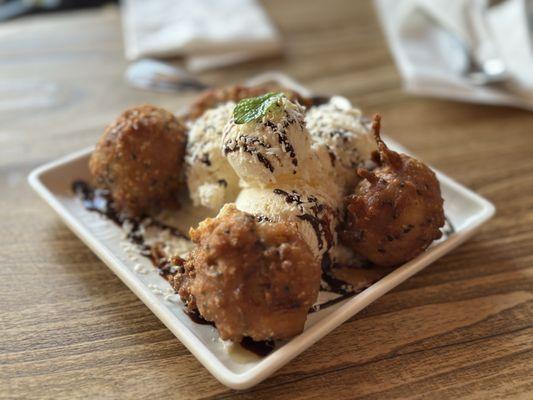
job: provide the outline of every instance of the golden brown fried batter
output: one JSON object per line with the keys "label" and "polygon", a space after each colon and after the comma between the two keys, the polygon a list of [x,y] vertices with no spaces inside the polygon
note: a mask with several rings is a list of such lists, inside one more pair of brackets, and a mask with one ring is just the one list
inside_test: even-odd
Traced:
{"label": "golden brown fried batter", "polygon": [[230,101],[238,102],[238,101],[246,98],[258,96],[269,92],[278,91],[283,91],[291,101],[297,101],[308,108],[311,104],[311,99],[303,97],[297,92],[275,85],[266,85],[250,87],[235,85],[207,91],[189,107],[187,118],[192,120],[197,118],[203,114],[208,109],[214,108],[223,103]]}
{"label": "golden brown fried batter", "polygon": [[109,189],[118,209],[134,215],[140,214],[164,206],[171,206],[177,203],[176,199],[181,185],[181,172],[185,153],[186,133],[184,125],[171,113],[163,109],[150,105],[143,105],[126,110],[116,120],[108,126],[96,145],[89,162],[89,168],[97,186]]}
{"label": "golden brown fried batter", "polygon": [[375,115],[373,123],[374,135],[378,145],[378,151],[374,157],[379,166],[372,171],[359,169],[358,173],[363,179],[356,188],[355,193],[345,198],[346,212],[345,225],[340,233],[341,240],[358,254],[381,266],[392,266],[399,265],[412,259],[425,250],[433,240],[440,238],[441,234],[440,229],[444,224],[443,200],[441,196],[439,183],[433,171],[417,159],[389,150],[380,137],[380,117]]}
{"label": "golden brown fried batter", "polygon": [[237,210],[234,204],[226,204],[216,218],[210,218],[202,222],[197,229],[191,229],[191,238],[196,245],[185,265],[185,272],[175,276],[174,287],[188,304],[189,309],[196,308],[206,320],[214,322],[222,339],[240,340],[245,336],[258,340],[282,339],[292,337],[302,331],[309,309],[317,298],[320,283],[321,269],[319,263],[314,259],[308,246],[291,223],[258,222],[254,216]]}

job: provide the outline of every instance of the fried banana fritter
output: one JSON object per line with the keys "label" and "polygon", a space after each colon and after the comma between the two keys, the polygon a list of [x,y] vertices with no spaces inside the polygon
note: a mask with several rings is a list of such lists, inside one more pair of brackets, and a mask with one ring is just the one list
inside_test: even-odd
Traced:
{"label": "fried banana fritter", "polygon": [[174,287],[191,310],[197,309],[206,320],[214,322],[222,339],[240,340],[245,336],[257,340],[285,339],[294,336],[302,331],[309,310],[316,300],[320,284],[321,269],[310,250],[291,223],[260,222],[253,216],[238,210],[234,204],[226,204],[216,218],[210,218],[202,222],[197,229],[191,229],[191,238],[197,246],[191,253],[181,274],[177,274],[174,281]]}
{"label": "fried banana fritter", "polygon": [[177,195],[182,184],[181,180],[186,141],[186,127],[169,111],[150,105],[142,105],[127,110],[108,126],[96,145],[89,162],[89,168],[97,186],[108,189],[118,209],[132,215],[137,215],[165,206],[177,205]]}
{"label": "fried banana fritter", "polygon": [[363,179],[357,186],[353,195],[345,197],[346,221],[340,233],[341,240],[355,252],[380,266],[397,266],[412,259],[422,252],[435,240],[441,237],[440,227],[444,225],[445,220],[439,183],[433,171],[419,160],[404,154],[397,153],[389,149],[380,137],[380,118],[378,114],[374,119],[372,127],[379,151],[374,154],[374,161],[379,165],[373,170],[358,169],[358,175]]}

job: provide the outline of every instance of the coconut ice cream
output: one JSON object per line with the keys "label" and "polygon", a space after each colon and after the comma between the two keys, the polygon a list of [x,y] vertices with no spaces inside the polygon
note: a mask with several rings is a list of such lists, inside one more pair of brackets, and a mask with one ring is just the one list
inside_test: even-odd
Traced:
{"label": "coconut ice cream", "polygon": [[262,116],[255,119],[243,122],[234,116],[226,127],[223,139],[223,153],[241,180],[241,187],[269,187],[286,181],[307,180],[309,171],[307,167],[310,156],[310,146],[311,140],[308,132],[305,128],[303,107],[291,102],[284,96],[274,97],[269,98],[275,100]]}
{"label": "coconut ice cream", "polygon": [[186,157],[186,178],[190,196],[195,206],[203,206],[217,211],[226,203],[234,201],[239,191],[238,182],[239,178],[224,156],[221,151],[223,131],[227,123],[231,118],[235,103],[229,102],[207,111],[195,121],[190,128]]}
{"label": "coconut ice cream", "polygon": [[327,170],[338,186],[345,192],[351,190],[359,179],[356,172],[358,167],[363,167],[371,158],[371,154],[377,147],[368,127],[364,122],[360,111],[352,106],[346,99],[339,97],[333,97],[328,103],[310,108],[306,114],[305,119],[306,126],[312,138],[312,149],[320,161],[320,165]]}

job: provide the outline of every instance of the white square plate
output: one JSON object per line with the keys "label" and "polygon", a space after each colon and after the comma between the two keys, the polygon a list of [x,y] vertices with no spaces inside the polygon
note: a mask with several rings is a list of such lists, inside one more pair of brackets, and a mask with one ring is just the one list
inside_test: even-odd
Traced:
{"label": "white square plate", "polygon": [[[29,183],[37,192],[59,215],[67,225],[153,312],[219,381],[233,389],[246,389],[260,382],[359,311],[434,261],[464,242],[485,222],[494,214],[494,206],[488,201],[436,170],[441,186],[446,216],[455,229],[454,233],[431,247],[421,255],[385,276],[362,292],[332,306],[309,315],[304,332],[275,350],[265,357],[243,357],[242,353],[229,351],[227,344],[218,339],[217,330],[211,326],[196,324],[183,312],[183,305],[170,295],[170,286],[146,260],[135,262],[127,256],[121,244],[123,234],[120,228],[96,213],[87,211],[71,190],[72,182],[79,179],[89,180],[88,160],[92,148],[80,151],[37,168],[29,175]],[[269,73],[253,79],[250,83],[256,84],[274,81],[307,95],[308,91],[284,75]],[[146,261],[152,272],[143,275],[136,272],[135,265]],[[387,140],[392,148],[406,152],[401,146]]]}

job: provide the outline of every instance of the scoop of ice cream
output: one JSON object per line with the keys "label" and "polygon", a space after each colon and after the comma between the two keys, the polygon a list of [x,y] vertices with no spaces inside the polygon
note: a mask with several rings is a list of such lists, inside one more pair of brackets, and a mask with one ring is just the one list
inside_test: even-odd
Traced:
{"label": "scoop of ice cream", "polygon": [[223,139],[223,152],[230,164],[241,179],[241,185],[245,187],[270,187],[278,183],[306,179],[309,171],[306,167],[307,161],[310,155],[310,137],[304,123],[304,108],[282,96],[277,99],[277,104],[262,116],[249,122],[239,123],[233,117],[226,128]]}
{"label": "scoop of ice cream", "polygon": [[363,121],[360,110],[354,108],[346,99],[339,97],[333,97],[328,103],[310,108],[305,117],[305,122],[312,139],[312,149],[320,160],[320,164],[344,191],[352,189],[358,180],[356,170],[370,160],[371,154],[377,147],[368,126]]}
{"label": "scoop of ice cream", "polygon": [[338,215],[338,211],[334,204],[334,200],[306,185],[300,185],[296,187],[283,186],[274,188],[244,188],[237,197],[236,206],[239,210],[252,214],[260,221],[274,222],[291,221],[296,225],[301,236],[311,249],[318,260],[322,254],[335,245],[336,239],[335,229]]}
{"label": "scoop of ice cream", "polygon": [[229,102],[212,109],[208,110],[194,122],[190,128],[186,157],[186,178],[190,196],[195,206],[201,205],[216,210],[220,209],[225,203],[233,201],[239,192],[238,177],[221,151],[223,131],[226,123],[230,120],[235,103]]}

